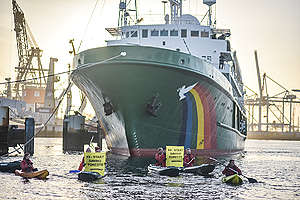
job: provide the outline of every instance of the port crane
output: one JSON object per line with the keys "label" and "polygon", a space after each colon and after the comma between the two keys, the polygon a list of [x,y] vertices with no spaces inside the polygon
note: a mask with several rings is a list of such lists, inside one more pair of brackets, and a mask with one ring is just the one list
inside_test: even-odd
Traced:
{"label": "port crane", "polygon": [[[18,65],[15,69],[17,73],[17,81],[14,86],[15,98],[17,99],[21,99],[21,86],[23,85],[22,80],[28,79],[32,79],[28,84],[41,87],[46,85],[46,79],[45,75],[47,70],[42,68],[41,59],[42,54],[42,50],[38,46],[36,41],[25,19],[24,13],[20,7],[17,3],[16,0],[12,0],[14,20],[14,30],[16,34],[16,38],[18,53],[18,61],[19,59]],[[33,60],[35,57],[37,60],[37,67],[33,67]],[[36,78],[38,77],[45,77],[43,78]]]}
{"label": "port crane", "polygon": [[[249,124],[248,130],[254,132],[270,132],[292,133],[299,132],[299,115],[298,118],[298,125],[295,125],[295,108],[300,105],[300,99],[296,96],[295,92],[300,91],[299,89],[290,90],[288,89],[265,73],[261,76],[259,64],[258,59],[257,51],[254,52],[259,92],[258,94],[252,90],[248,88],[254,95],[248,96],[245,101],[246,106],[248,106],[248,126]],[[272,84],[276,88],[277,94],[271,94],[267,86]],[[258,108],[258,114],[256,112]],[[259,118],[256,120],[255,118]]]}

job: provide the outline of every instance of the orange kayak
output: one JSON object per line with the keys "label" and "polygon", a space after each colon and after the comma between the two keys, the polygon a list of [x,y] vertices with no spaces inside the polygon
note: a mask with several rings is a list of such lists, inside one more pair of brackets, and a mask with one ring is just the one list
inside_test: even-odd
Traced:
{"label": "orange kayak", "polygon": [[46,170],[43,170],[34,172],[30,172],[30,173],[23,172],[20,170],[15,170],[15,174],[21,176],[25,178],[31,178],[46,179],[46,178],[49,174],[50,173]]}

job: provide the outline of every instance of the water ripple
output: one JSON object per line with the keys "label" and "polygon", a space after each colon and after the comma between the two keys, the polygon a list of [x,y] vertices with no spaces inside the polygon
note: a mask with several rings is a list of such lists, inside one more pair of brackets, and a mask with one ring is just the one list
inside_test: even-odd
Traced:
{"label": "water ripple", "polygon": [[[47,169],[50,173],[49,178],[45,181],[33,179],[26,181],[24,179],[13,174],[0,173],[1,187],[0,199],[52,199],[50,200],[70,199],[74,200],[81,199],[170,199],[251,199],[300,199],[300,142],[276,141],[263,141],[247,140],[245,152],[242,154],[229,157],[220,157],[219,160],[225,163],[232,158],[236,160],[236,164],[240,167],[246,176],[257,179],[259,183],[252,184],[248,183],[246,179],[243,185],[236,187],[221,183],[221,172],[223,168],[222,164],[215,167],[214,174],[210,177],[206,177],[189,174],[185,174],[178,177],[165,177],[147,173],[147,165],[154,162],[153,159],[129,159],[121,156],[117,156],[108,154],[107,165],[107,176],[93,183],[88,183],[77,180],[77,175],[68,173],[69,170],[77,168],[82,158],[81,154],[63,154],[56,145],[61,145],[62,141],[59,139],[47,139],[38,138],[36,149],[39,152],[34,155],[32,159],[36,167],[40,169]],[[43,145],[51,145],[55,151],[42,153]],[[23,158],[19,156],[17,157],[10,157],[5,161],[13,161]]]}

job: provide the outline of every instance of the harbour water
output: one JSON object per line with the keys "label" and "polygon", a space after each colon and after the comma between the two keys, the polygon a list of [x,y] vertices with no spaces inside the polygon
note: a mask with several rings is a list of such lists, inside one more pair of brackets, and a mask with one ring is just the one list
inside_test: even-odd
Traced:
{"label": "harbour water", "polygon": [[[246,182],[240,186],[232,186],[221,183],[221,172],[224,167],[220,164],[215,169],[212,177],[206,177],[189,174],[183,174],[178,177],[165,177],[147,173],[147,164],[155,162],[150,159],[129,159],[125,157],[108,154],[107,165],[107,176],[100,180],[94,183],[80,182],[75,174],[68,174],[69,170],[76,169],[82,158],[82,154],[64,154],[62,151],[62,138],[35,138],[35,153],[32,159],[34,166],[40,169],[47,169],[50,173],[48,180],[44,180],[31,179],[27,181],[20,177],[13,174],[4,173],[0,172],[1,188],[0,199],[70,199],[74,200],[79,199],[300,199],[300,141],[247,140],[244,153],[230,157],[217,158],[226,162],[231,158],[235,159],[237,164],[246,176],[257,179],[259,183],[250,183]],[[1,162],[13,161],[22,159],[22,155],[1,159]],[[204,158],[198,160],[198,162],[209,161]]]}

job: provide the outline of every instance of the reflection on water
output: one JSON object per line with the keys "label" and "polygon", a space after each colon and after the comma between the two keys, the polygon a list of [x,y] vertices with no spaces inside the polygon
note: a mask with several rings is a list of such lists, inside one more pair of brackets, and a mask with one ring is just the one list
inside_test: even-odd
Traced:
{"label": "reflection on water", "polygon": [[[178,177],[165,177],[147,173],[147,166],[155,161],[152,159],[146,159],[130,158],[108,154],[107,159],[107,176],[93,183],[89,183],[78,181],[76,174],[69,174],[68,171],[77,168],[82,158],[82,154],[63,154],[62,149],[62,139],[35,138],[35,154],[32,158],[34,165],[40,169],[47,169],[50,173],[49,178],[45,181],[34,179],[26,180],[13,174],[0,173],[1,187],[0,199],[110,199],[300,199],[300,142],[280,141],[267,141],[247,140],[245,152],[241,154],[230,157],[217,158],[226,164],[230,158],[234,158],[238,166],[242,169],[243,173],[249,177],[257,179],[259,183],[251,184],[246,182],[242,185],[237,187],[222,184],[220,179],[223,166],[218,165],[210,177],[197,176],[192,174],[182,174]],[[4,161],[22,160],[22,156],[8,158]],[[205,158],[199,158],[197,164],[209,161]]]}

